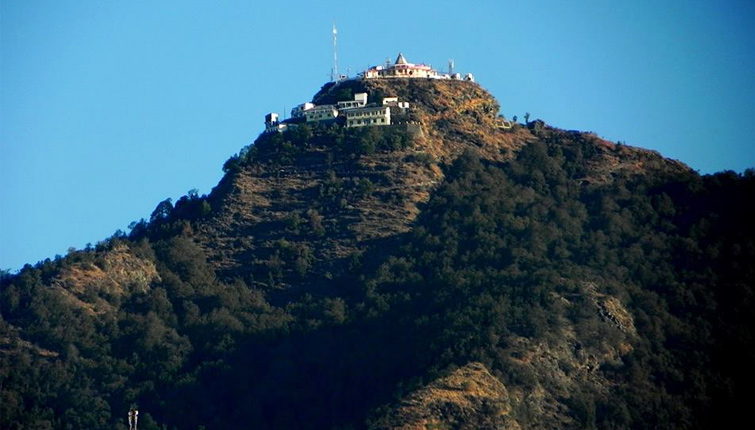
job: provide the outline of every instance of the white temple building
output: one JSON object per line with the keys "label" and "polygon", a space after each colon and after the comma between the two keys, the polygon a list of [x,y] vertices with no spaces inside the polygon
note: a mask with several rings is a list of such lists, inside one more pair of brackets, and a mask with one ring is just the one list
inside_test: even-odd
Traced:
{"label": "white temple building", "polygon": [[[338,101],[334,104],[316,105],[311,102],[302,103],[291,109],[291,118],[280,121],[277,113],[271,113],[265,116],[265,133],[281,132],[294,128],[301,123],[335,123],[347,127],[380,126],[391,125],[391,112],[402,113],[409,109],[410,105],[409,101],[401,101],[396,97],[384,97],[380,103],[368,103],[368,93],[356,93],[353,100]],[[388,62],[384,65],[372,67],[359,74],[359,78],[365,79],[388,78],[416,78],[461,80],[474,82],[474,77],[470,72],[462,78],[461,74],[453,72],[453,61],[449,63],[448,73],[440,74],[429,65],[409,63],[403,54],[399,53],[394,65]],[[337,86],[343,81],[339,81],[333,84]]]}
{"label": "white temple building", "polygon": [[376,78],[433,78],[438,77],[438,73],[428,65],[409,63],[401,52],[398,54],[395,64],[386,66],[375,66],[363,72],[363,77],[367,79]]}

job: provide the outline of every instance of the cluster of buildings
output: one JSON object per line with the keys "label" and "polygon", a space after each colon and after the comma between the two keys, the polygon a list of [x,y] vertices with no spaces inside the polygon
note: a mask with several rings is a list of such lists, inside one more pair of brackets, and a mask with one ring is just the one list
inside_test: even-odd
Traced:
{"label": "cluster of buildings", "polygon": [[391,109],[402,112],[409,109],[409,102],[399,101],[397,97],[385,97],[380,104],[376,103],[367,103],[367,93],[359,93],[354,95],[354,100],[340,101],[335,104],[315,105],[309,102],[298,105],[291,110],[291,117],[282,121],[277,113],[271,113],[265,116],[265,133],[281,132],[295,127],[303,123],[312,123],[316,122],[331,123],[339,122],[346,127],[379,126],[391,124]]}
{"label": "cluster of buildings", "polygon": [[[401,101],[396,97],[385,97],[381,103],[367,103],[367,93],[359,93],[354,95],[354,100],[340,101],[335,104],[317,105],[309,102],[298,105],[292,109],[290,118],[281,121],[277,113],[270,113],[265,116],[265,133],[282,132],[295,127],[302,123],[311,123],[316,122],[333,123],[338,122],[346,127],[383,126],[391,124],[391,110],[403,112],[409,109],[409,102]],[[360,74],[359,78],[367,79],[382,78],[407,78],[452,79],[462,80],[461,75],[450,70],[448,74],[440,74],[431,67],[426,65],[409,63],[400,52],[395,63],[372,67]],[[468,81],[474,81],[472,74],[468,74],[462,79]]]}

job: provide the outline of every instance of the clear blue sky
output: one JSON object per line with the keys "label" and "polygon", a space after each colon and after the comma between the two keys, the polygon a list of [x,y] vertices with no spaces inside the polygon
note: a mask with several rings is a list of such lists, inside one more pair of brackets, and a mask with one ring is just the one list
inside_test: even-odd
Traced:
{"label": "clear blue sky", "polygon": [[741,172],[755,163],[755,0],[495,1],[383,1],[379,9],[357,2],[291,1],[287,2],[127,0],[0,0],[0,268],[13,269],[101,240],[135,220],[148,217],[158,202],[169,197],[176,199],[193,188],[207,194],[222,176],[222,162],[255,139],[263,127],[263,115],[308,100],[325,81],[331,66],[331,21],[338,22],[340,68],[354,73],[403,51],[409,60],[444,68],[448,58],[455,58],[458,71],[471,72],[501,103],[503,115],[521,117],[526,112],[560,128],[594,131],[605,138],[659,151],[704,173],[730,169]]}

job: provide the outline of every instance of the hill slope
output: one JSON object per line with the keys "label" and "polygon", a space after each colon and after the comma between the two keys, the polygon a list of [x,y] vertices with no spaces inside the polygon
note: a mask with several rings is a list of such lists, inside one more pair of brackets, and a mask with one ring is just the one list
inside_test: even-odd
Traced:
{"label": "hill slope", "polygon": [[323,88],[313,99],[321,103],[351,98],[354,92],[368,91],[372,100],[394,95],[413,104],[404,120],[420,125],[354,130],[317,126],[264,136],[225,163],[226,176],[209,196],[188,195],[177,202],[160,202],[149,222],[136,223],[129,236],[112,236],[95,247],[3,277],[0,312],[0,428],[121,428],[129,407],[140,407],[140,428],[360,428],[706,428],[722,426],[742,416],[752,381],[755,236],[753,229],[755,175],[724,173],[704,177],[654,152],[606,142],[593,134],[555,129],[538,121],[504,130],[498,126],[496,101],[477,84],[457,81],[396,79],[346,82]]}

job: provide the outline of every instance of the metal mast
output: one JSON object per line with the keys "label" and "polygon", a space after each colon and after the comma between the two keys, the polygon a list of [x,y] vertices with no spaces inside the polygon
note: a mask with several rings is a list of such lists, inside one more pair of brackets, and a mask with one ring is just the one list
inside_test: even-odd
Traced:
{"label": "metal mast", "polygon": [[333,65],[331,75],[331,81],[336,82],[338,78],[338,67],[337,44],[337,30],[336,25],[334,20],[333,23],[332,33],[333,51]]}

